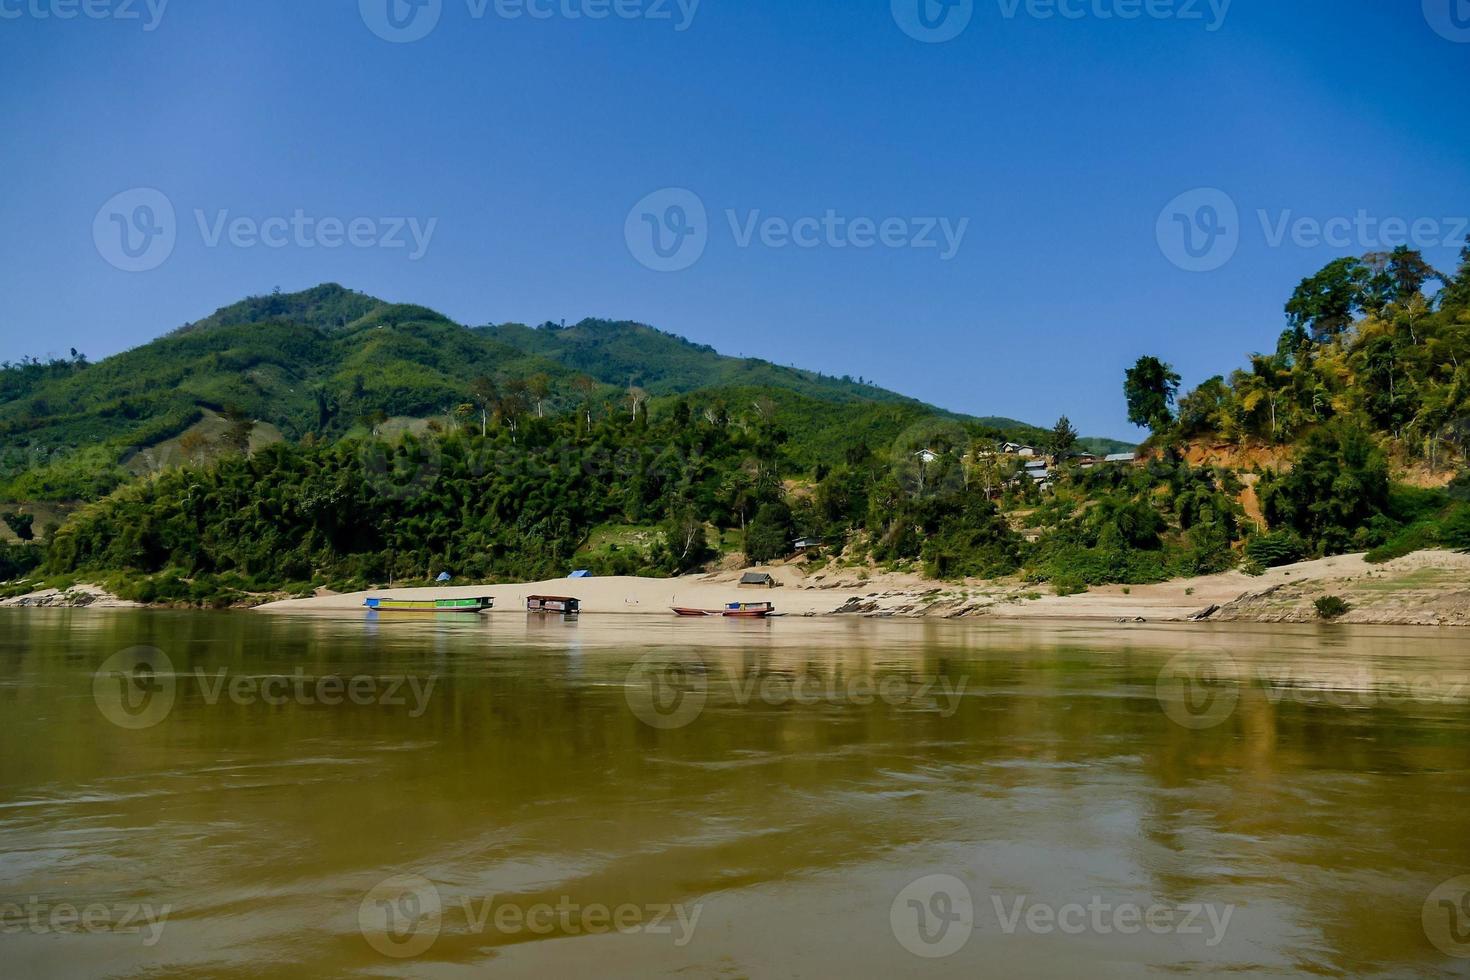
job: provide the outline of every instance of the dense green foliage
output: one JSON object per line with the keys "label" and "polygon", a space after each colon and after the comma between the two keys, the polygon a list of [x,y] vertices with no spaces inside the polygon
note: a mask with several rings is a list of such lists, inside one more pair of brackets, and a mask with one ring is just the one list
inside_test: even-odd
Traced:
{"label": "dense green foliage", "polygon": [[1179,460],[1156,459],[1144,467],[1109,467],[1075,472],[1048,498],[1036,516],[1036,522],[1050,529],[1040,540],[1029,563],[1033,578],[1052,582],[1063,592],[1077,591],[1092,584],[1157,582],[1174,576],[1207,574],[1228,569],[1234,562],[1232,546],[1240,534],[1240,508],[1234,497],[1239,488],[1229,472],[1193,467]]}
{"label": "dense green foliage", "polygon": [[[1470,249],[1468,245],[1457,273],[1438,273],[1428,267],[1418,253],[1404,249],[1334,262],[1301,284],[1287,306],[1289,324],[1274,352],[1251,355],[1249,368],[1209,380],[1182,398],[1177,422],[1160,431],[1160,443],[1212,437],[1232,442],[1292,443],[1333,420],[1345,420],[1381,440],[1392,453],[1433,466],[1464,459],[1470,447]],[[1431,298],[1422,288],[1436,278],[1442,287]]]}
{"label": "dense green foliage", "polygon": [[34,545],[13,545],[0,541],[0,583],[31,573],[41,565],[44,555],[42,547]]}
{"label": "dense green foliage", "polygon": [[[832,378],[751,358],[733,358],[640,324],[591,320],[572,326],[465,328],[424,307],[389,304],[330,284],[304,292],[250,298],[138,348],[91,365],[78,354],[67,360],[0,366],[0,436],[6,451],[0,466],[0,500],[96,500],[141,470],[128,462],[176,436],[202,441],[196,427],[210,412],[268,425],[287,439],[333,440],[376,432],[388,419],[437,419],[450,426],[501,416],[514,427],[521,417],[580,412],[585,415],[631,414],[652,398],[655,414],[668,408],[670,397],[700,391],[725,399],[727,412],[743,412],[756,402],[770,402],[802,452],[835,463],[850,440],[888,441],[919,419],[946,413],[862,381]],[[1035,440],[1041,431],[1006,418],[978,421],[1013,438]],[[208,433],[200,452],[185,455],[219,455],[233,448],[218,434]]]}
{"label": "dense green foliage", "polygon": [[[146,347],[104,362],[29,362],[0,371],[0,428],[12,434],[2,489],[23,499],[95,499],[51,537],[44,571],[55,576],[96,575],[135,599],[220,604],[260,593],[426,580],[444,570],[463,580],[555,578],[578,566],[603,574],[670,575],[698,568],[734,543],[754,563],[790,557],[795,537],[817,539],[838,560],[920,570],[944,578],[1020,575],[1063,592],[1222,571],[1238,564],[1251,571],[1357,548],[1382,561],[1421,547],[1470,548],[1470,474],[1436,490],[1395,484],[1393,474],[1415,465],[1437,486],[1464,461],[1470,414],[1470,252],[1457,275],[1440,277],[1409,251],[1335,262],[1296,290],[1277,351],[1178,397],[1179,376],[1161,359],[1143,356],[1124,376],[1130,418],[1154,431],[1141,465],[1085,465],[1074,458],[1090,446],[1063,416],[1051,430],[954,416],[857,381],[730,357],[638,324],[589,321],[573,326],[463,328],[424,308],[393,306],[334,287],[241,303]],[[1264,447],[1290,464],[1255,468],[1263,523],[1245,519],[1242,473],[1186,462],[1200,441]],[[1022,460],[995,452],[1002,440],[1026,441],[1050,453],[1044,479],[1020,471]],[[142,469],[126,448],[176,437],[180,462]],[[0,557],[11,576],[31,571],[41,550],[11,546]],[[258,445],[251,431],[268,423],[287,441]],[[407,436],[389,418],[427,419]],[[214,452],[199,451],[208,423]]]}

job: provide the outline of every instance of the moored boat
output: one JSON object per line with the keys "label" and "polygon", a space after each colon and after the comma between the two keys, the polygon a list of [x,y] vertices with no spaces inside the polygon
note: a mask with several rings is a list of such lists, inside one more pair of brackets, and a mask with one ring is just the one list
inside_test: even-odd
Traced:
{"label": "moored boat", "polygon": [[729,603],[721,615],[730,618],[767,618],[775,613],[774,604],[769,602],[751,603]]}
{"label": "moored boat", "polygon": [[552,596],[527,596],[527,612],[535,614],[554,614],[577,615],[580,611],[580,600],[574,597]]}
{"label": "moored boat", "polygon": [[712,617],[718,617],[724,615],[723,610],[711,610],[695,608],[679,607],[671,607],[676,615],[689,618]]}
{"label": "moored boat", "polygon": [[370,611],[385,612],[447,613],[476,614],[491,610],[494,604],[494,597],[485,597],[461,599],[432,599],[417,600],[371,597],[365,600],[364,604]]}

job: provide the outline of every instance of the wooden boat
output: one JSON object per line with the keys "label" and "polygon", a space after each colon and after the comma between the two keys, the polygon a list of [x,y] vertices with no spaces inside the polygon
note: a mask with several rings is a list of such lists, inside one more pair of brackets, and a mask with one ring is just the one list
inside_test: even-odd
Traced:
{"label": "wooden boat", "polygon": [[712,610],[682,607],[672,607],[677,616],[692,618],[705,617],[719,617],[724,615],[724,610]]}
{"label": "wooden boat", "polygon": [[723,612],[723,616],[731,618],[767,618],[775,613],[774,604],[769,602],[753,603],[737,603],[729,604]]}
{"label": "wooden boat", "polygon": [[527,612],[534,614],[554,614],[577,615],[580,611],[580,600],[572,597],[552,596],[528,596],[527,601]]}
{"label": "wooden boat", "polygon": [[370,597],[363,604],[370,610],[380,612],[449,613],[476,614],[491,610],[495,600],[491,597],[460,599],[413,600]]}

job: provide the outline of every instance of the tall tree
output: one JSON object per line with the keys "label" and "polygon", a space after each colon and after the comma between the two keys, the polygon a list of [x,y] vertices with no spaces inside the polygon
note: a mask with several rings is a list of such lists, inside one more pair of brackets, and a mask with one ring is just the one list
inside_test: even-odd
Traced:
{"label": "tall tree", "polygon": [[1351,325],[1356,310],[1360,308],[1370,272],[1355,256],[1334,260],[1313,276],[1303,279],[1284,308],[1291,326],[1307,328],[1318,342],[1323,342],[1338,336]]}
{"label": "tall tree", "polygon": [[480,408],[482,425],[482,438],[487,434],[489,412],[497,403],[500,397],[498,388],[493,380],[487,376],[482,375],[473,379],[469,386],[469,393],[474,402]]}
{"label": "tall tree", "polygon": [[534,374],[528,381],[528,388],[531,395],[534,400],[537,417],[544,417],[544,403],[551,390],[551,379],[545,372]]}
{"label": "tall tree", "polygon": [[1136,425],[1160,432],[1167,428],[1174,419],[1172,408],[1176,400],[1181,378],[1172,366],[1152,356],[1143,356],[1125,374],[1124,394],[1127,404],[1129,421]]}
{"label": "tall tree", "polygon": [[1057,465],[1062,465],[1072,456],[1079,434],[1066,415],[1062,415],[1057,421],[1049,436],[1049,447]]}
{"label": "tall tree", "polygon": [[256,423],[254,419],[242,407],[232,405],[225,408],[224,417],[228,424],[225,436],[225,443],[233,451],[242,455],[248,454],[250,438]]}
{"label": "tall tree", "polygon": [[582,397],[586,424],[590,430],[592,422],[592,410],[593,398],[598,386],[597,382],[588,375],[579,375],[572,382],[573,386]]}

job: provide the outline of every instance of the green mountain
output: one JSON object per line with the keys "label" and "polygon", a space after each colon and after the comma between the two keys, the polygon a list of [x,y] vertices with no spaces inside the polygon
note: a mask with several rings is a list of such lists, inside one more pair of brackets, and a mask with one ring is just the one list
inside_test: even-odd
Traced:
{"label": "green mountain", "polygon": [[[1410,250],[1336,261],[1302,283],[1286,306],[1287,326],[1276,349],[1181,396],[1179,375],[1157,356],[1141,356],[1121,386],[1131,419],[1154,430],[1136,466],[1061,461],[1044,475],[1025,470],[1020,457],[986,452],[998,436],[1031,440],[1034,429],[989,426],[857,382],[727,357],[640,325],[591,321],[572,327],[466,329],[424,308],[389,305],[329,286],[304,296],[255,298],[103,364],[26,362],[0,372],[0,417],[26,440],[40,433],[86,441],[76,455],[31,466],[8,483],[29,505],[0,509],[0,520],[18,540],[33,536],[43,493],[95,499],[41,534],[44,545],[0,543],[0,581],[40,570],[53,585],[100,580],[129,599],[204,604],[250,603],[264,593],[307,594],[452,574],[470,580],[535,580],[583,567],[597,574],[670,575],[708,566],[726,551],[758,563],[789,556],[794,538],[816,538],[851,561],[951,578],[1018,575],[1066,595],[1098,584],[1155,582],[1240,567],[1250,575],[1304,557],[1366,549],[1370,563],[1426,547],[1470,549],[1470,246],[1457,273],[1437,272]],[[104,434],[156,440],[122,467]],[[184,459],[142,469],[173,441]],[[40,581],[26,578],[0,589],[18,595]]]}
{"label": "green mountain", "polygon": [[[93,364],[81,358],[49,363],[25,362],[0,369],[0,436],[6,447],[0,494],[5,499],[95,499],[152,462],[179,454],[177,440],[193,432],[196,443],[219,443],[226,433],[225,417],[254,421],[256,429],[295,441],[308,437],[333,440],[391,419],[452,419],[460,406],[489,400],[490,387],[501,404],[509,397],[530,403],[538,415],[564,412],[589,401],[607,411],[645,393],[659,412],[670,397],[698,393],[703,401],[741,404],[767,397],[775,403],[800,455],[832,458],[840,449],[833,433],[879,445],[926,417],[963,418],[876,386],[746,358],[734,358],[639,323],[590,320],[568,327],[509,324],[469,329],[426,307],[390,303],[328,283],[299,293],[250,297],[135,349]],[[970,420],[1009,438],[1036,440],[1041,432],[1013,419]],[[1096,439],[1099,449],[1125,445]]]}

